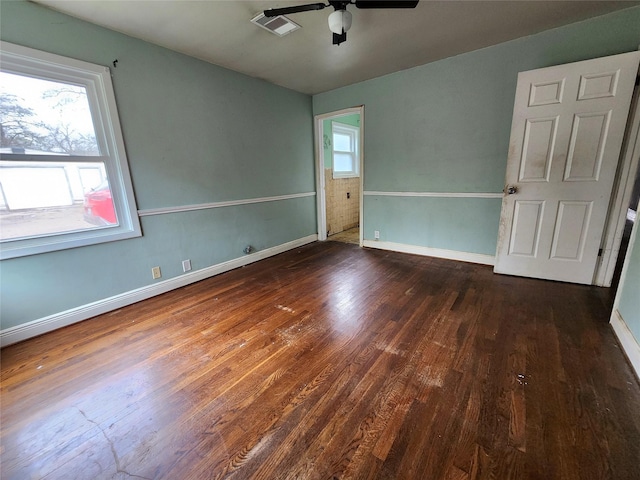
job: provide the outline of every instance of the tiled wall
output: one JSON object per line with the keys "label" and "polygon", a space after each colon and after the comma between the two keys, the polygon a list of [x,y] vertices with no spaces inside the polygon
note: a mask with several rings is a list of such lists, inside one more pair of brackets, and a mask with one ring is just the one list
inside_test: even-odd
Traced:
{"label": "tiled wall", "polygon": [[[332,235],[354,227],[358,226],[359,222],[359,200],[360,178],[349,178],[333,179],[332,173],[332,169],[325,169],[325,186],[326,198],[327,226],[328,234]],[[351,195],[347,199],[347,193]]]}

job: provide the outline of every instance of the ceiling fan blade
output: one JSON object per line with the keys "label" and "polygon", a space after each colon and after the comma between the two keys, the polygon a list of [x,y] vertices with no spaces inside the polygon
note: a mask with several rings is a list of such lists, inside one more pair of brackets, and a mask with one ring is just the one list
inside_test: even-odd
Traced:
{"label": "ceiling fan blade", "polygon": [[320,3],[316,3],[312,4],[300,5],[296,6],[279,8],[265,10],[264,13],[265,17],[275,17],[280,15],[284,15],[302,12],[308,11],[319,10],[324,9],[327,5]]}
{"label": "ceiling fan blade", "polygon": [[417,5],[419,0],[355,0],[355,4],[357,8],[364,9],[387,8],[415,8]]}

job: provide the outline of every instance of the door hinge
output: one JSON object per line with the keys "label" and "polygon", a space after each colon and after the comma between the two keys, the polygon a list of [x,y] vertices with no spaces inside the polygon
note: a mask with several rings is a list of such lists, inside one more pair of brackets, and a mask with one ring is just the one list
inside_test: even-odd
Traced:
{"label": "door hinge", "polygon": [[601,257],[603,252],[603,250],[601,247],[598,252],[598,257]]}

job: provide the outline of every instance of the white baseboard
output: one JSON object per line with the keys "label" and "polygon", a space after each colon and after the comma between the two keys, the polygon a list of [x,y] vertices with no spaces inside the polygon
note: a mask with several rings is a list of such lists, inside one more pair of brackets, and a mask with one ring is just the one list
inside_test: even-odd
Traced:
{"label": "white baseboard", "polygon": [[617,308],[614,308],[611,316],[610,323],[616,335],[623,350],[630,362],[638,378],[640,378],[640,345],[622,318]]}
{"label": "white baseboard", "polygon": [[492,255],[481,254],[450,250],[404,244],[391,242],[364,240],[363,245],[364,247],[380,249],[426,256],[460,261],[494,266],[496,258]]}
{"label": "white baseboard", "polygon": [[313,242],[317,240],[317,233],[225,262],[156,283],[81,306],[0,331],[0,347],[2,347],[46,333],[149,298],[252,263]]}

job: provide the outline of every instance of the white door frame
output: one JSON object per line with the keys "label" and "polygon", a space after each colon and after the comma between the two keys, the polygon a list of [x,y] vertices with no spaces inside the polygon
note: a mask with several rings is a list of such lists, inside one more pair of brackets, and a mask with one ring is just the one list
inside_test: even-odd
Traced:
{"label": "white door frame", "polygon": [[364,163],[364,105],[353,107],[314,116],[314,138],[316,162],[316,176],[318,240],[323,241],[327,239],[326,218],[326,199],[324,169],[324,148],[323,135],[324,137],[323,124],[324,120],[342,117],[355,114],[360,114],[359,162],[360,166],[359,213],[359,245],[363,246],[363,207]]}
{"label": "white door frame", "polygon": [[632,100],[626,135],[623,144],[621,157],[611,199],[611,205],[601,245],[602,254],[597,265],[593,283],[598,286],[610,287],[612,282],[625,226],[627,210],[630,204],[630,200],[640,160],[640,88],[636,85]]}

